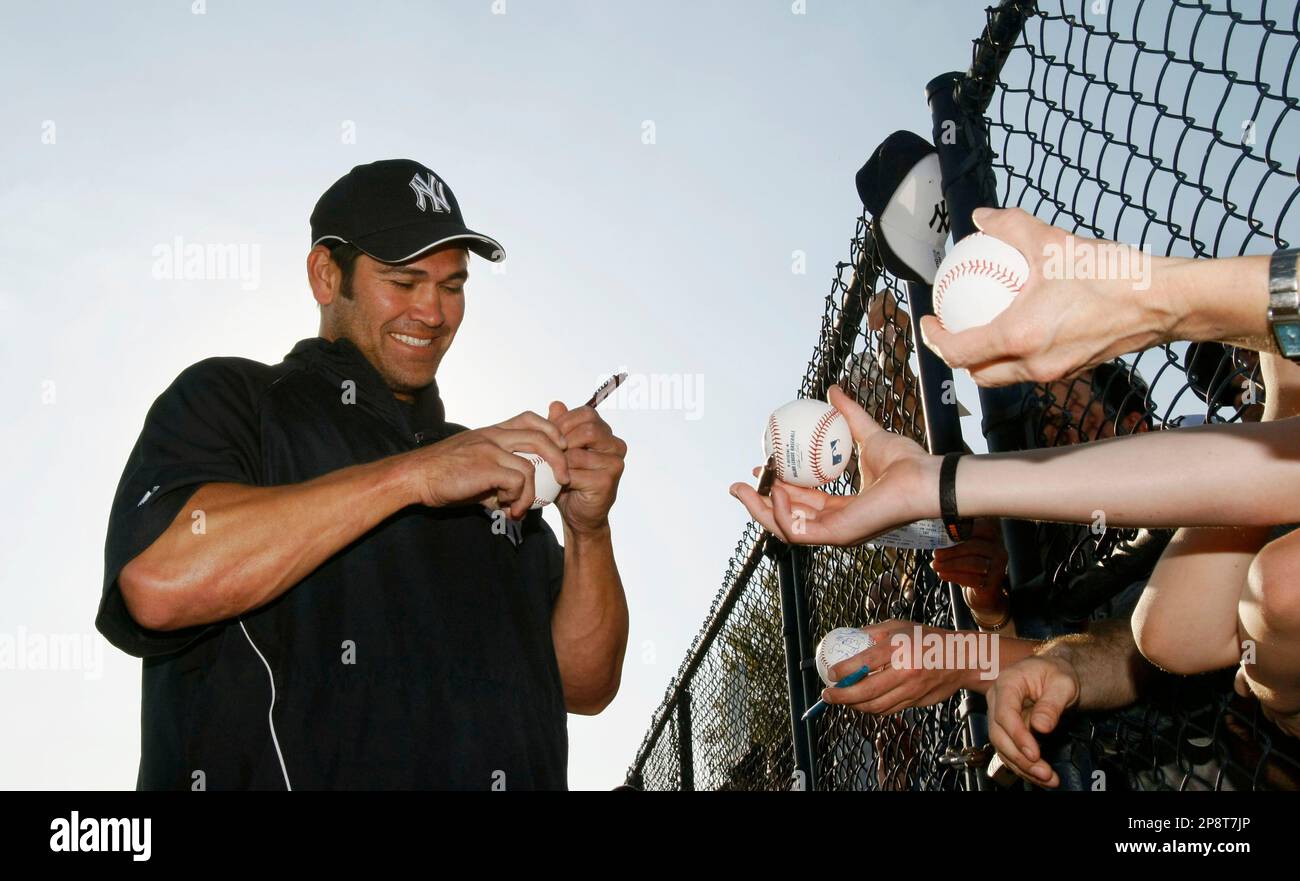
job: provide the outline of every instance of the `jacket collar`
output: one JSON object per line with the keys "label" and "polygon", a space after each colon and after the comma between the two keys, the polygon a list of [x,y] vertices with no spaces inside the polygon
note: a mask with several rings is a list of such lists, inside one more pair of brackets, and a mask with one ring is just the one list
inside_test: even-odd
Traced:
{"label": "jacket collar", "polygon": [[300,340],[285,358],[285,362],[296,362],[322,372],[338,385],[349,379],[355,383],[357,404],[379,415],[404,433],[419,436],[439,435],[445,430],[446,419],[436,380],[415,394],[413,408],[403,407],[376,369],[348,338],[340,338],[332,342],[318,336]]}

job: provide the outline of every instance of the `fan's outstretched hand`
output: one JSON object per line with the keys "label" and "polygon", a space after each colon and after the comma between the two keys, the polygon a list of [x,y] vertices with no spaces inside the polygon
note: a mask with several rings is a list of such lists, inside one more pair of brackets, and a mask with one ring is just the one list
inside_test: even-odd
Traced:
{"label": "fan's outstretched hand", "polygon": [[854,546],[891,528],[919,520],[939,516],[939,456],[933,456],[909,438],[883,430],[849,395],[834,385],[827,399],[847,420],[857,448],[859,467],[862,471],[861,492],[854,496],[838,495],[775,481],[770,497],[760,496],[753,487],[743,483],[733,484],[730,489],[759,524],[788,544]]}

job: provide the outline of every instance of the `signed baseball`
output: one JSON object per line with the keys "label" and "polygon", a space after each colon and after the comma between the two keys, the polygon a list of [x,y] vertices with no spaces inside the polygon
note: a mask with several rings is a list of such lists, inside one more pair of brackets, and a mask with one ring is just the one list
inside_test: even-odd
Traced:
{"label": "signed baseball", "polygon": [[874,639],[865,631],[859,628],[843,627],[832,630],[826,634],[816,648],[815,660],[818,673],[824,683],[829,686],[835,685],[836,681],[831,678],[830,669],[839,663],[858,654],[875,645]]}

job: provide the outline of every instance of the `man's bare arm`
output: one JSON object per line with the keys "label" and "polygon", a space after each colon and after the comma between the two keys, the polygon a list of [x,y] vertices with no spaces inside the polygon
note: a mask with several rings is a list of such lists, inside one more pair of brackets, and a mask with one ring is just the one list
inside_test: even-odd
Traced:
{"label": "man's bare arm", "polygon": [[1054,638],[1043,643],[1034,654],[1040,658],[1059,659],[1071,665],[1080,683],[1076,708],[1085,711],[1121,708],[1137,701],[1143,683],[1155,673],[1155,669],[1141,656],[1136,645],[1129,619],[1109,619],[1092,625],[1087,632]]}
{"label": "man's bare arm", "polygon": [[[524,413],[496,426],[462,432],[436,444],[363,465],[351,466],[299,484],[265,488],[221,482],[203,485],[160,537],[124,567],[118,580],[127,609],[143,628],[169,630],[226,620],[265,604],[288,590],[333,555],[393,513],[413,503],[436,507],[478,503],[492,496],[516,518],[524,516],[534,497],[533,464],[510,451],[521,450],[544,456],[561,484],[568,484],[569,474],[562,448],[568,444],[555,426],[533,413]],[[203,510],[205,528],[201,535],[191,531],[191,511]]]}
{"label": "man's bare arm", "polygon": [[591,534],[579,534],[566,527],[564,581],[552,618],[553,642],[564,685],[566,703],[570,712],[594,716],[606,707],[618,691],[628,635],[628,607],[615,561],[609,527]]}
{"label": "man's bare arm", "polygon": [[563,586],[552,613],[552,638],[568,711],[585,715],[598,714],[611,702],[618,691],[628,635],[629,614],[621,580],[615,561],[608,517],[623,472],[627,447],[590,405],[569,411],[561,401],[552,402],[548,416],[564,434],[571,484],[556,502],[564,522],[565,545]]}
{"label": "man's bare arm", "polygon": [[1300,737],[1300,577],[1300,531],[1293,531],[1267,544],[1251,563],[1238,610],[1239,645],[1242,666],[1238,674],[1238,691],[1244,694],[1247,686],[1260,699],[1265,715],[1293,736]]}
{"label": "man's bare arm", "polygon": [[[123,568],[118,581],[127,610],[140,625],[151,630],[171,630],[229,619],[274,600],[342,548],[412,500],[396,458],[348,468],[299,484],[265,488],[218,482],[201,486],[158,539]],[[202,510],[206,529],[199,535],[191,529],[192,513]]]}
{"label": "man's bare arm", "polygon": [[1241,652],[1238,636],[1238,607],[1252,560],[1269,539],[1270,527],[1230,528],[1180,528],[1162,555],[1149,579],[1133,615],[1133,632],[1143,656],[1170,673],[1190,675],[1230,666],[1238,662]]}
{"label": "man's bare arm", "polygon": [[1072,708],[1091,710],[1119,708],[1134,702],[1153,668],[1139,655],[1128,620],[1111,620],[1094,625],[1088,632],[1055,638],[1042,643],[1033,656],[1004,669],[988,694],[990,739],[1006,767],[1033,783],[1053,789],[1059,785],[1059,776],[1042,756],[1035,734],[1047,734],[1055,729],[1063,713]]}

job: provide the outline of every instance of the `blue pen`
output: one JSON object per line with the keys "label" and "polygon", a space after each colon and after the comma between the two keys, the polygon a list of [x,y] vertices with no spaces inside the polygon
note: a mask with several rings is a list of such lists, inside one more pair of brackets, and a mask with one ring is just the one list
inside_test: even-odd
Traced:
{"label": "blue pen", "polygon": [[[845,688],[858,683],[869,674],[869,666],[865,665],[860,669],[837,682],[833,687],[838,688]],[[801,716],[801,722],[822,714],[829,705],[824,699],[820,699]]]}

